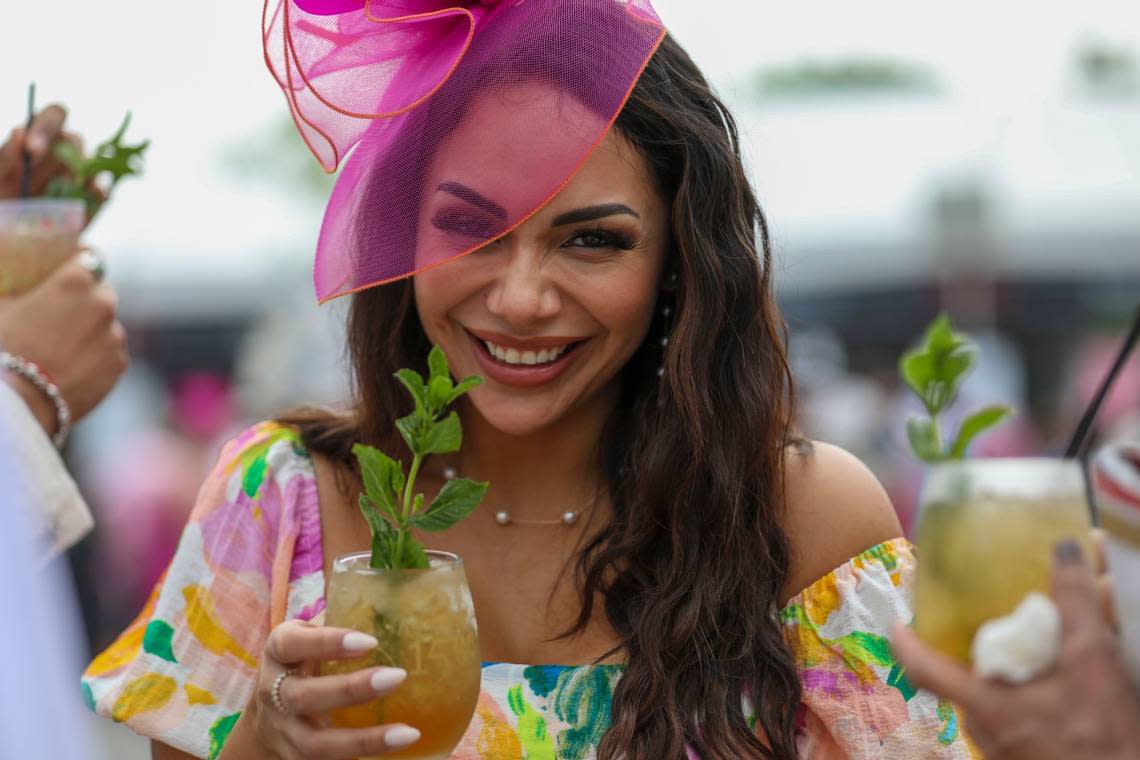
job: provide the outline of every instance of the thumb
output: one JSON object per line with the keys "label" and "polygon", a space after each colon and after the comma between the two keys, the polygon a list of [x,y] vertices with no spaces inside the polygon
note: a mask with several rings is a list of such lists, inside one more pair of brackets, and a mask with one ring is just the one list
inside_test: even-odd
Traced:
{"label": "thumb", "polygon": [[1079,543],[1071,539],[1065,539],[1055,546],[1052,579],[1052,595],[1061,615],[1062,625],[1062,638],[1068,638],[1072,632],[1097,621],[1100,614],[1098,606],[1099,599],[1096,579]]}
{"label": "thumb", "polygon": [[51,146],[60,136],[67,113],[65,108],[58,104],[51,104],[35,116],[27,136],[26,145],[27,150],[37,159],[44,158]]}

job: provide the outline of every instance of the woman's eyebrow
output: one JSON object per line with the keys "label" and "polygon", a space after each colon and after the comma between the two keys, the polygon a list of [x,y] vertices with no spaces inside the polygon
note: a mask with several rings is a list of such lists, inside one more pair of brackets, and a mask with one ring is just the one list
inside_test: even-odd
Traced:
{"label": "woman's eyebrow", "polygon": [[629,215],[640,220],[640,215],[626,205],[618,203],[610,203],[581,208],[561,214],[552,221],[553,227],[585,222],[620,214]]}
{"label": "woman's eyebrow", "polygon": [[453,195],[501,220],[505,221],[508,215],[506,209],[472,189],[464,185],[454,182],[444,182],[438,186],[437,190]]}

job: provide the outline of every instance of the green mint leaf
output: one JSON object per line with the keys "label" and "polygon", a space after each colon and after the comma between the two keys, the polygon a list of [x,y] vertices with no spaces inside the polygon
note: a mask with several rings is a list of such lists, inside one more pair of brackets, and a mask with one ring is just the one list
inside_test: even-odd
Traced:
{"label": "green mint leaf", "polygon": [[1003,422],[1014,414],[1013,408],[1005,405],[996,405],[984,408],[970,415],[964,422],[951,448],[949,457],[953,459],[964,459],[968,448],[977,435]]}
{"label": "green mint leaf", "polygon": [[402,468],[402,461],[395,461],[396,467],[391,470],[391,485],[392,491],[395,495],[394,503],[398,504],[400,500],[400,496],[404,490],[406,482],[405,475]]}
{"label": "green mint leaf", "polygon": [[430,567],[430,562],[425,552],[424,546],[421,542],[410,536],[405,536],[405,541],[402,554],[399,559],[400,567],[407,569],[426,569]]}
{"label": "green mint leaf", "polygon": [[934,420],[928,418],[910,417],[906,423],[907,436],[912,449],[917,457],[925,462],[934,463],[944,459],[939,432]]}
{"label": "green mint leaf", "polygon": [[421,455],[426,453],[423,446],[422,439],[424,435],[422,431],[423,424],[423,419],[418,414],[414,413],[396,420],[396,426],[408,447],[414,455]]}
{"label": "green mint leaf", "polygon": [[370,566],[374,568],[390,567],[389,558],[398,539],[398,534],[396,528],[381,516],[379,509],[370,501],[367,495],[362,493],[359,497],[358,504],[369,526],[372,536]]}
{"label": "green mint leaf", "polygon": [[97,155],[88,160],[85,167],[85,173],[90,179],[105,173],[111,174],[112,184],[127,176],[138,174],[139,170],[131,162],[132,154],[126,151],[122,151],[111,155]]}
{"label": "green mint leaf", "polygon": [[410,369],[400,369],[394,376],[408,390],[415,404],[414,412],[396,420],[396,428],[413,454],[410,473],[405,476],[401,464],[378,451],[358,444],[353,450],[360,462],[365,485],[360,504],[373,534],[373,567],[424,568],[430,567],[423,545],[409,534],[412,528],[422,527],[426,530],[442,530],[469,515],[481,500],[488,484],[461,480],[448,482],[425,512],[423,493],[414,493],[415,477],[427,455],[458,452],[462,442],[462,427],[458,414],[453,411],[441,420],[449,404],[483,381],[478,377],[467,377],[457,386],[451,377],[446,356],[439,346],[433,346],[428,358],[428,379]]}
{"label": "green mint leaf", "polygon": [[448,406],[473,388],[483,384],[484,380],[481,376],[469,376],[460,381],[453,389],[446,402]]}
{"label": "green mint leaf", "polygon": [[412,523],[415,527],[426,532],[434,532],[446,530],[472,513],[483,499],[489,484],[485,482],[477,482],[461,478],[446,482],[427,510],[421,514],[417,514]]}
{"label": "green mint leaf", "polygon": [[382,523],[386,522],[381,515],[379,510],[365,493],[360,493],[358,499],[358,505],[365,519],[369,526],[371,534],[375,537],[383,532]]}
{"label": "green mint leaf", "polygon": [[428,417],[428,395],[423,377],[416,372],[407,368],[396,371],[395,376],[404,386],[413,398],[415,405],[416,414],[422,417]]}
{"label": "green mint leaf", "polygon": [[932,382],[934,375],[933,363],[930,356],[920,348],[905,353],[900,360],[899,370],[900,374],[907,385],[919,398],[923,397],[928,385]]}
{"label": "green mint leaf", "polygon": [[428,405],[432,415],[434,417],[441,413],[447,405],[454,386],[450,376],[433,376],[429,382],[428,389]]}
{"label": "green mint leaf", "polygon": [[97,146],[92,157],[87,163],[85,169],[86,178],[92,178],[103,172],[110,172],[112,179],[110,184],[112,188],[123,177],[137,174],[141,171],[138,161],[149,146],[149,140],[137,145],[127,145],[122,142],[131,120],[131,114],[128,112],[118,130],[110,139]]}
{"label": "green mint leaf", "polygon": [[128,111],[125,116],[124,119],[116,133],[103,145],[118,145],[125,135],[130,123],[132,116],[131,112]]}
{"label": "green mint leaf", "polygon": [[436,344],[429,353],[428,362],[431,379],[440,378],[448,378],[450,381],[450,373],[446,356],[443,350]]}
{"label": "green mint leaf", "polygon": [[400,464],[375,448],[357,443],[353,446],[352,450],[360,465],[366,493],[370,501],[393,519],[398,521],[398,507],[404,476]]}
{"label": "green mint leaf", "polygon": [[84,176],[84,168],[85,160],[83,156],[73,143],[60,140],[53,148],[53,155],[66,166],[73,176],[72,182],[82,184],[86,181],[87,177]]}
{"label": "green mint leaf", "polygon": [[392,552],[391,544],[385,540],[382,536],[374,535],[371,544],[371,553],[369,566],[374,569],[391,569],[391,564],[389,558]]}
{"label": "green mint leaf", "polygon": [[936,416],[952,403],[966,374],[973,368],[976,362],[976,346],[963,335],[954,331],[948,317],[941,315],[927,329],[920,345],[904,354],[900,361],[900,373],[906,383],[921,400],[931,416]]}
{"label": "green mint leaf", "polygon": [[[91,157],[87,158],[71,144],[62,141],[53,148],[53,155],[68,168],[70,175],[49,184],[44,193],[47,197],[80,199],[85,202],[88,216],[93,218],[102,205],[105,199],[92,183],[99,181],[108,197],[122,178],[140,173],[143,154],[149,146],[149,141],[134,145],[123,144],[122,140],[130,120],[129,112],[115,135],[95,148]],[[110,179],[103,179],[108,174]]]}
{"label": "green mint leaf", "polygon": [[426,433],[421,439],[422,453],[427,454],[437,454],[452,453],[460,450],[462,439],[462,427],[457,413],[453,411],[445,418],[430,425]]}

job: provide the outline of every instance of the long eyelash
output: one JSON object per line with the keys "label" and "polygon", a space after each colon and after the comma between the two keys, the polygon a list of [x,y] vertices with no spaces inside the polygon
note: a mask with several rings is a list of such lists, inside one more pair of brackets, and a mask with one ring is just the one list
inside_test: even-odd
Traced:
{"label": "long eyelash", "polygon": [[605,241],[609,245],[620,250],[626,251],[631,250],[636,247],[637,243],[634,239],[624,233],[611,230],[599,226],[590,228],[578,230],[571,237],[571,239],[582,236],[589,235],[595,236]]}

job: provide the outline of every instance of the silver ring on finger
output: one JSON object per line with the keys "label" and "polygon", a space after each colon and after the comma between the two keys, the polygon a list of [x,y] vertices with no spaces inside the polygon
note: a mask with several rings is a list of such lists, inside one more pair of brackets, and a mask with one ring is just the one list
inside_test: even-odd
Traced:
{"label": "silver ring on finger", "polygon": [[83,249],[78,256],[78,263],[90,272],[96,282],[100,282],[105,278],[106,272],[106,265],[101,256],[89,249]]}
{"label": "silver ring on finger", "polygon": [[290,711],[284,702],[281,695],[281,687],[286,677],[298,675],[296,669],[291,668],[282,672],[275,678],[270,691],[271,701],[274,707],[282,714],[288,715]]}

